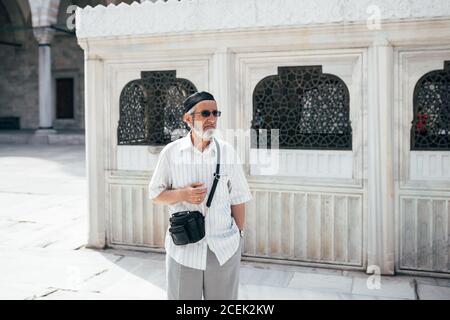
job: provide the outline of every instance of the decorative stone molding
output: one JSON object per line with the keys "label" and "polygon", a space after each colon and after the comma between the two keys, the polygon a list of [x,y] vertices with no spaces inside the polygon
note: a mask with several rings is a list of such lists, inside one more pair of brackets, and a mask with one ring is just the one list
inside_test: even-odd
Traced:
{"label": "decorative stone molding", "polygon": [[83,9],[78,9],[76,14],[77,32],[78,38],[102,37],[136,35],[226,30],[239,30],[257,28],[284,27],[308,25],[357,22],[371,24],[376,21],[407,19],[426,19],[450,16],[450,1],[444,0],[395,0],[318,0],[314,1],[306,0],[200,0],[184,1],[170,0],[166,2],[158,1],[154,3],[150,1],[134,2],[130,5],[123,3],[116,5],[111,4],[106,7],[99,5],[93,8],[88,6]]}
{"label": "decorative stone molding", "polygon": [[410,180],[429,181],[450,181],[450,152],[442,151],[441,152],[435,151],[411,151],[410,156]]}

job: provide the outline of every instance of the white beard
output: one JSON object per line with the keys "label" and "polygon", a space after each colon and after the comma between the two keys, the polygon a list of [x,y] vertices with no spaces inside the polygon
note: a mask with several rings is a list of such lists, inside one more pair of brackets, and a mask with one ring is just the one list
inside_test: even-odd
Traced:
{"label": "white beard", "polygon": [[194,127],[193,126],[193,130],[197,136],[204,140],[210,140],[214,137],[216,129],[207,129],[206,131],[200,130]]}
{"label": "white beard", "polygon": [[214,129],[207,129],[203,134],[203,139],[207,140],[211,140],[214,136],[216,132],[216,130]]}

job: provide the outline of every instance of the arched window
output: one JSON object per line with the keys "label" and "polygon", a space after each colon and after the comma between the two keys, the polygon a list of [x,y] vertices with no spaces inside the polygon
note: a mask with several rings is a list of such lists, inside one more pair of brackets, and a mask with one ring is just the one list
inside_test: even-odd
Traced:
{"label": "arched window", "polygon": [[450,61],[444,62],[444,70],[435,70],[424,75],[417,83],[414,91],[413,106],[414,117],[412,122],[411,133],[411,150],[450,150]]}
{"label": "arched window", "polygon": [[256,134],[252,135],[252,147],[256,148],[263,137],[259,135],[260,129],[267,129],[267,143],[270,144],[270,129],[279,129],[279,149],[311,149],[352,150],[352,131],[349,116],[349,92],[344,82],[336,76],[322,73],[322,66],[300,66],[298,67],[278,67],[278,75],[266,77],[257,84],[253,94],[253,114],[252,129],[255,129]]}
{"label": "arched window", "polygon": [[120,98],[120,117],[118,129],[118,145],[164,145],[180,137],[186,132],[187,128],[185,124],[182,120],[183,113],[183,108],[182,104],[185,98],[197,91],[194,85],[189,80],[176,78],[176,71],[152,71],[150,72],[141,72],[141,79],[131,81],[123,88]]}

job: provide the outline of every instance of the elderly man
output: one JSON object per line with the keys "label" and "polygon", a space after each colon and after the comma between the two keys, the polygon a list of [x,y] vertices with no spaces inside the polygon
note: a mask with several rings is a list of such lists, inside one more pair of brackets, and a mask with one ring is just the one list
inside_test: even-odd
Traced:
{"label": "elderly man", "polygon": [[[213,96],[206,92],[197,92],[186,99],[183,104],[185,112],[182,120],[187,123],[191,130],[186,136],[169,144],[161,151],[157,165],[149,185],[149,196],[155,203],[169,205],[170,213],[185,211],[200,211],[204,216],[205,236],[199,242],[177,245],[167,232],[165,244],[166,251],[167,291],[168,299],[203,299],[226,300],[237,299],[238,293],[241,247],[245,218],[245,202],[251,201],[251,194],[238,157],[231,145],[214,137],[218,118],[221,114]],[[220,178],[215,189],[210,207],[206,206],[206,200],[210,193],[216,170],[218,150],[220,157]]]}

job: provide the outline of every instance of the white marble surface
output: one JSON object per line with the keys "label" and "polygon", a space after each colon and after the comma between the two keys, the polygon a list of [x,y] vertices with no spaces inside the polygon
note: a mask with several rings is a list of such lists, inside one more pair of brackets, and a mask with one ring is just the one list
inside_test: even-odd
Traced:
{"label": "white marble surface", "polygon": [[404,19],[442,17],[450,15],[450,3],[446,0],[422,1],[424,0],[399,0],[395,1],[387,0],[318,0],[314,1],[304,0],[271,0],[199,0],[185,1],[152,2],[146,1],[141,4],[135,2],[130,5],[123,3],[106,7],[100,5],[93,8],[89,6],[78,10],[76,14],[76,28],[78,38],[122,36],[127,35],[146,35],[166,33],[195,32],[213,30],[229,30],[264,27],[276,27],[362,21],[378,19]]}
{"label": "white marble surface", "polygon": [[258,285],[278,287],[288,287],[295,273],[287,270],[264,269],[249,267],[245,267],[241,269],[240,278],[241,276],[240,283],[244,285]]}
{"label": "white marble surface", "polygon": [[294,288],[306,290],[316,290],[320,291],[329,292],[345,293],[350,294],[352,289],[352,285],[353,279],[349,277],[338,276],[317,274],[301,273],[297,272],[292,279],[289,285],[289,288]]}
{"label": "white marble surface", "polygon": [[382,276],[380,280],[380,289],[375,288],[373,289],[368,288],[367,283],[367,279],[354,279],[351,293],[357,295],[368,295],[389,298],[414,299],[416,298],[415,294],[416,294],[413,281],[408,278],[403,279],[403,278],[398,279],[394,277]]}
{"label": "white marble surface", "polygon": [[[386,300],[386,298],[373,296],[358,295],[354,295],[346,293],[325,291],[303,289],[283,288],[255,285],[241,285],[240,288],[239,298],[242,299],[269,300]],[[391,300],[401,300],[398,298],[394,298]]]}
{"label": "white marble surface", "polygon": [[450,294],[450,287],[440,287],[432,285],[419,285],[418,288],[418,294],[421,299],[426,300],[449,300]]}
{"label": "white marble surface", "polygon": [[[87,240],[86,185],[84,174],[84,150],[77,146],[12,146],[0,145],[0,176],[4,177],[0,182],[0,270],[0,299],[19,299],[74,300],[161,299],[165,299],[165,256],[161,254],[119,250],[92,250],[83,247]],[[416,278],[406,277],[382,278],[382,291],[378,293],[364,287],[367,277],[364,273],[325,269],[243,262],[240,275],[240,299],[401,299],[415,299],[415,291],[409,284]],[[417,278],[418,297],[450,299],[450,279]]]}

